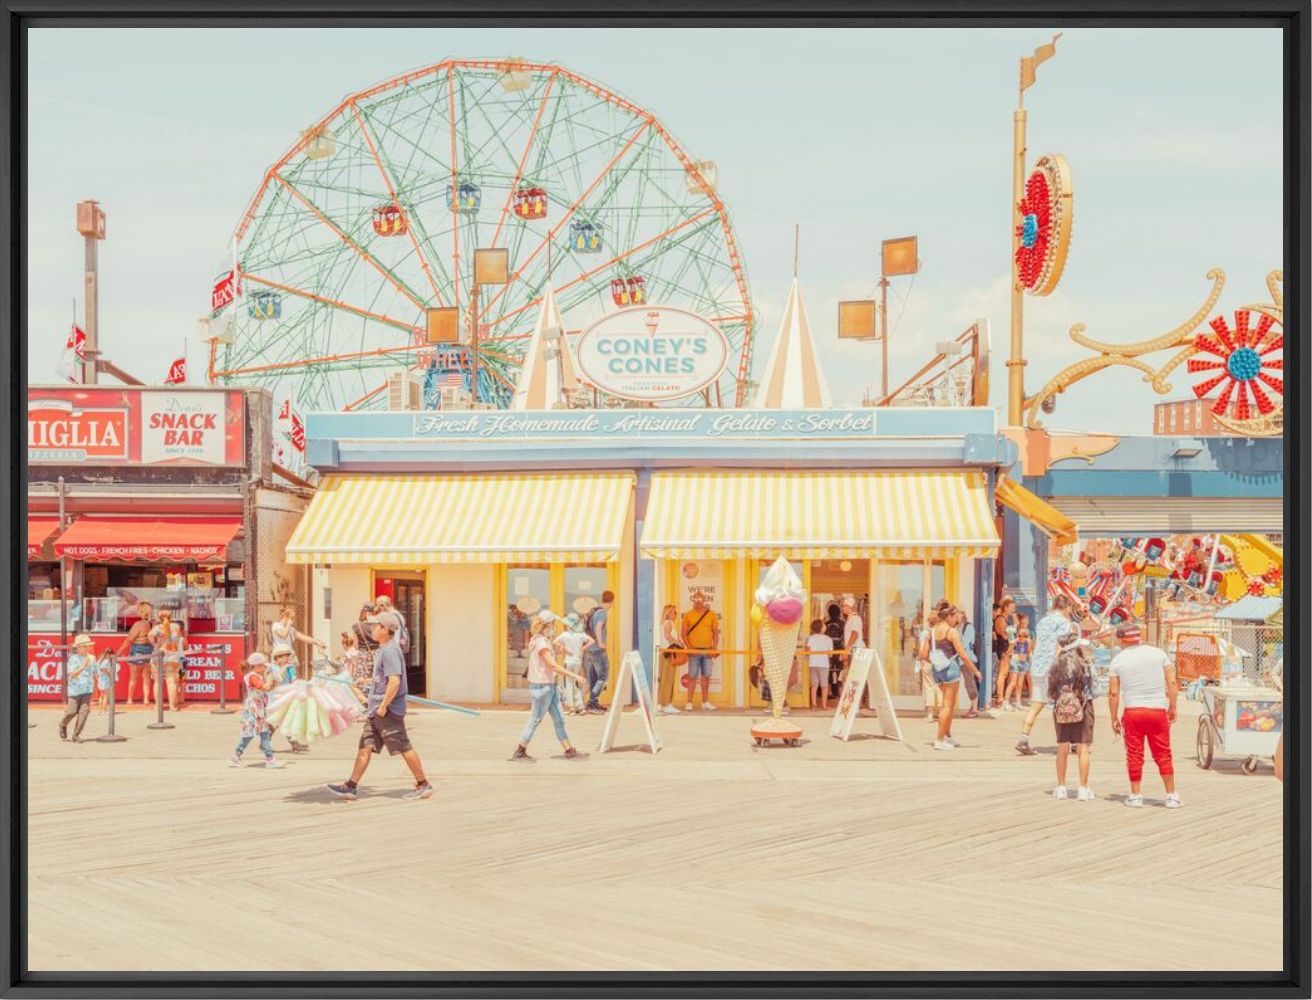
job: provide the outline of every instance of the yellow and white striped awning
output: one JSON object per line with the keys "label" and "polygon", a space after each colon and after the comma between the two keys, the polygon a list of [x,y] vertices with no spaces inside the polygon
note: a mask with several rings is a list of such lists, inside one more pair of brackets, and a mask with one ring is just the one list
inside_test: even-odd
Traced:
{"label": "yellow and white striped awning", "polygon": [[424,565],[433,563],[608,562],[618,560],[632,498],[633,478],[631,473],[577,474],[397,475],[330,475],[324,479],[286,548],[289,563]]}
{"label": "yellow and white striped awning", "polygon": [[654,475],[641,543],[643,554],[651,558],[772,558],[779,555],[801,559],[854,558],[933,558],[993,556],[999,544],[985,475],[978,472],[813,472],[707,472],[663,473]]}

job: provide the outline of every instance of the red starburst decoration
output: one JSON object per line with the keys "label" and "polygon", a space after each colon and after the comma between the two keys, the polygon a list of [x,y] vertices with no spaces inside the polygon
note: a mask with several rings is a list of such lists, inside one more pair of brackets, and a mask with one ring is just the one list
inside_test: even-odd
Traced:
{"label": "red starburst decoration", "polygon": [[1192,359],[1187,362],[1189,373],[1217,372],[1192,387],[1197,398],[1203,398],[1214,388],[1224,386],[1211,409],[1216,415],[1225,416],[1234,402],[1233,417],[1238,420],[1250,420],[1254,405],[1258,414],[1265,416],[1277,408],[1277,404],[1262,386],[1266,386],[1282,399],[1284,386],[1283,378],[1269,373],[1283,370],[1283,358],[1270,356],[1283,349],[1283,334],[1272,331],[1275,321],[1271,316],[1258,312],[1257,327],[1249,329],[1254,311],[1239,309],[1234,314],[1235,326],[1232,332],[1223,315],[1213,318],[1209,324],[1216,337],[1201,333],[1194,338],[1194,348],[1221,360]]}
{"label": "red starburst decoration", "polygon": [[1018,244],[1016,254],[1019,281],[1025,288],[1032,289],[1038,284],[1047,262],[1052,228],[1051,214],[1052,194],[1046,173],[1036,170],[1029,177],[1026,184],[1026,193],[1019,206],[1021,225],[1017,227]]}

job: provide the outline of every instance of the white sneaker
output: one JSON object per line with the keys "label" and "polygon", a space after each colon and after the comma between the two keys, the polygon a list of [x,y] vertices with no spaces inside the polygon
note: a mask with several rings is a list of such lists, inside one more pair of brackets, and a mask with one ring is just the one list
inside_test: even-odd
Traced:
{"label": "white sneaker", "polygon": [[1165,807],[1169,809],[1177,809],[1182,807],[1183,803],[1178,793],[1171,793],[1166,796]]}
{"label": "white sneaker", "polygon": [[1053,790],[1052,797],[1057,800],[1064,800],[1068,799],[1068,789],[1064,786],[1056,786]]}
{"label": "white sneaker", "polygon": [[712,712],[717,710],[715,705],[708,702],[704,702],[702,706],[703,711],[712,711]]}
{"label": "white sneaker", "polygon": [[950,750],[955,749],[955,744],[947,740],[936,740],[932,747],[936,750]]}
{"label": "white sneaker", "polygon": [[936,721],[938,717],[928,711],[924,717],[924,722],[928,723],[932,723]]}
{"label": "white sneaker", "polygon": [[693,703],[689,702],[685,705],[684,710],[686,712],[692,712],[694,709]]}
{"label": "white sneaker", "polygon": [[1124,805],[1131,808],[1143,808],[1143,799],[1142,795],[1128,795],[1124,801]]}
{"label": "white sneaker", "polygon": [[1078,801],[1093,801],[1096,797],[1091,788],[1085,787],[1078,788],[1076,797]]}
{"label": "white sneaker", "polygon": [[944,739],[944,742],[948,743],[954,748],[959,747],[959,743],[953,738],[949,736]]}
{"label": "white sneaker", "polygon": [[234,753],[228,760],[228,767],[239,768],[245,767],[241,756]]}
{"label": "white sneaker", "polygon": [[1018,709],[1009,702],[1003,703],[1002,710],[1005,712],[1014,712]]}
{"label": "white sneaker", "polygon": [[679,709],[673,705],[666,705],[661,710],[663,714],[679,714]]}

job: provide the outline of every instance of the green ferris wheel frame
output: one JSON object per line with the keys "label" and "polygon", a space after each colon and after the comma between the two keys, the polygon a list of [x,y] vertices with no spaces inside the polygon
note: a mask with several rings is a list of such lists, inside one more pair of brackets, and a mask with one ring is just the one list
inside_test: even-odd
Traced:
{"label": "green ferris wheel frame", "polygon": [[[266,173],[232,237],[239,289],[226,336],[210,343],[210,381],[264,386],[301,409],[356,409],[382,406],[389,374],[398,370],[466,372],[474,365],[468,343],[477,328],[479,399],[506,405],[547,284],[554,289],[568,336],[615,307],[643,302],[687,308],[717,323],[731,343],[734,359],[718,383],[674,405],[743,405],[751,368],[754,316],[744,267],[727,208],[715,190],[713,166],[693,160],[655,116],[606,88],[558,65],[516,60],[448,60],[394,78],[348,97],[309,128]],[[506,247],[511,268],[506,285],[484,287],[471,309],[474,249]],[[454,307],[460,317],[460,344],[430,345],[426,322],[429,309]]]}

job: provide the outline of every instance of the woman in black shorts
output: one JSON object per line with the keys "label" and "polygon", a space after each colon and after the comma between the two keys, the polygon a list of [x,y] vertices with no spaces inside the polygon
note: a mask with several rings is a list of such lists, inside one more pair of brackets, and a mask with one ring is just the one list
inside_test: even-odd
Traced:
{"label": "woman in black shorts", "polygon": [[1054,725],[1058,744],[1056,761],[1057,781],[1052,797],[1059,800],[1067,799],[1066,776],[1068,756],[1071,746],[1077,749],[1079,768],[1079,787],[1075,798],[1080,801],[1089,801],[1095,798],[1089,784],[1094,723],[1092,652],[1088,641],[1080,638],[1076,629],[1058,639],[1058,655],[1047,676],[1047,698],[1053,705]]}

